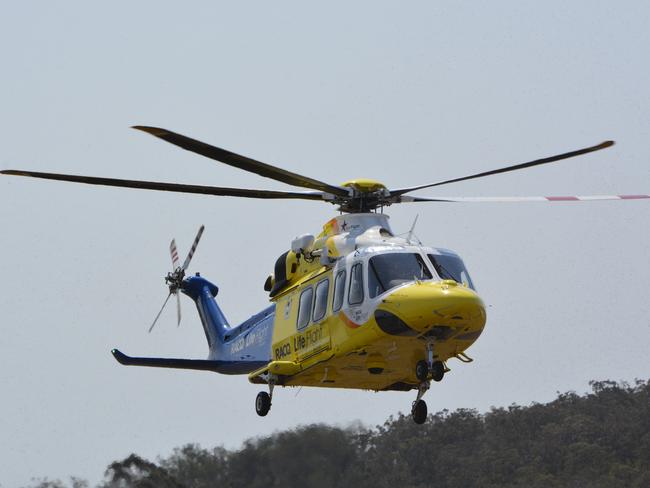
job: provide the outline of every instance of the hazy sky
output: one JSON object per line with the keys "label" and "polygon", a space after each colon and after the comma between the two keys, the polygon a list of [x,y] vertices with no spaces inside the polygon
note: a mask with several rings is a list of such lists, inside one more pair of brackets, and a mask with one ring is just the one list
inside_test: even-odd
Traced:
{"label": "hazy sky", "polygon": [[[477,196],[648,193],[650,189],[650,68],[648,60],[650,5],[647,1],[512,1],[480,2],[296,2],[10,2],[0,14],[1,167],[221,186],[286,189],[284,185],[195,156],[130,128],[134,124],[157,125],[335,184],[357,177],[376,178],[390,187],[403,187],[464,175],[616,139],[617,145],[605,151],[549,166],[421,192],[424,196]],[[258,418],[252,405],[259,388],[244,377],[119,366],[109,353],[114,346],[132,355],[204,358],[208,350],[192,301],[183,297],[184,323],[176,329],[173,306],[168,309],[151,335],[146,330],[167,293],[162,278],[170,268],[168,241],[174,236],[183,255],[201,223],[207,227],[191,267],[220,286],[219,301],[231,323],[238,323],[267,305],[263,284],[276,259],[299,233],[316,233],[336,209],[318,202],[244,200],[106,188],[0,176],[0,324],[0,485],[18,487],[34,476],[99,478],[108,463],[134,452],[153,459],[187,442],[235,447],[247,438],[310,422],[377,424],[410,406],[415,393],[377,393],[321,389],[278,389],[268,418]],[[476,361],[468,366],[451,360],[452,372],[425,396],[431,411],[549,401],[559,390],[587,391],[589,379],[631,380],[650,377],[649,230],[650,201],[539,204],[407,204],[389,209],[394,230],[405,233],[418,213],[417,233],[425,244],[455,249],[462,255],[489,310],[486,332],[468,352]]]}

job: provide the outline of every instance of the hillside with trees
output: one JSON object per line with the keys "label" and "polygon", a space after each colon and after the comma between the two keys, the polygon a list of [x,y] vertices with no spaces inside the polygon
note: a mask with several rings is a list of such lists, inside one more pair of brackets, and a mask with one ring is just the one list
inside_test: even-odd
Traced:
{"label": "hillside with trees", "polygon": [[[358,427],[345,429],[316,424],[245,441],[239,450],[229,450],[219,447],[207,449],[194,444],[176,448],[169,457],[150,462],[135,454],[107,466],[103,482],[96,488],[228,488],[232,487],[265,488],[298,486],[302,488],[349,487],[361,488],[454,487],[650,487],[650,381],[637,381],[633,385],[604,381],[591,383],[592,392],[583,396],[566,392],[550,403],[494,408],[483,414],[471,409],[439,412],[430,416],[425,425],[415,425],[409,416],[390,417],[383,425],[371,429]],[[30,488],[90,488],[84,480],[72,479],[67,483],[45,480],[34,481]]]}

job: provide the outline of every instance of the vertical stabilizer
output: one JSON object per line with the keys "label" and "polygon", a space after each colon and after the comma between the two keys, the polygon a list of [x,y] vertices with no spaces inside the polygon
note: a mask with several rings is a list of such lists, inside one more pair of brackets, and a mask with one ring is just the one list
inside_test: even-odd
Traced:
{"label": "vertical stabilizer", "polygon": [[210,349],[213,350],[218,345],[224,343],[224,337],[230,327],[226,318],[216,301],[214,297],[218,294],[218,287],[205,279],[197,275],[184,280],[182,290],[187,295],[194,300],[203,326]]}

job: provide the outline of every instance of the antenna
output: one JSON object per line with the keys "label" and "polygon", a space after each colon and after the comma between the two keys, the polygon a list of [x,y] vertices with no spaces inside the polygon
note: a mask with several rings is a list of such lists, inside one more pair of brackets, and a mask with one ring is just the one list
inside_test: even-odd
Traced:
{"label": "antenna", "polygon": [[407,242],[411,243],[411,239],[412,239],[415,227],[416,226],[419,215],[420,214],[416,214],[415,218],[406,238]]}

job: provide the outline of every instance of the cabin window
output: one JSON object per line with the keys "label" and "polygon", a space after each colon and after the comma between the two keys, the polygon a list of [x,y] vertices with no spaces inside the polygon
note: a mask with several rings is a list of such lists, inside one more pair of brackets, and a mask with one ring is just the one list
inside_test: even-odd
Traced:
{"label": "cabin window", "polygon": [[432,278],[432,275],[421,256],[415,253],[388,253],[379,255],[372,257],[369,261],[369,270],[368,274],[369,288],[369,296],[373,298],[385,292],[402,284],[416,280],[427,280]]}
{"label": "cabin window", "polygon": [[320,321],[325,316],[327,308],[327,303],[329,288],[329,279],[326,279],[319,282],[316,287],[315,292],[315,296],[312,320],[316,322]]}
{"label": "cabin window", "polygon": [[364,298],[363,285],[363,269],[361,263],[358,263],[352,266],[351,272],[349,292],[348,297],[348,301],[350,305],[354,305],[362,303]]}
{"label": "cabin window", "polygon": [[342,270],[337,273],[334,283],[334,291],[332,311],[334,313],[338,312],[341,308],[343,304],[345,287],[346,271]]}
{"label": "cabin window", "polygon": [[302,329],[309,324],[312,306],[313,292],[313,288],[309,287],[302,292],[300,296],[298,315],[297,324],[297,329]]}
{"label": "cabin window", "polygon": [[465,284],[472,289],[475,289],[474,285],[466,268],[462,260],[457,256],[449,254],[439,254],[441,255],[428,254],[428,256],[441,279],[451,279],[461,284]]}

